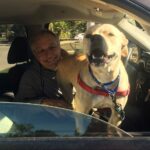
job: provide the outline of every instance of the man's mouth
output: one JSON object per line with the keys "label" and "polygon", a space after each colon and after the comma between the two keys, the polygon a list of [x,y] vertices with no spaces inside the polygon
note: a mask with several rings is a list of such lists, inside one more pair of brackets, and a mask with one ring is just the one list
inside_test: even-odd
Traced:
{"label": "man's mouth", "polygon": [[55,57],[55,58],[47,60],[45,61],[50,65],[57,65],[60,59],[60,57]]}

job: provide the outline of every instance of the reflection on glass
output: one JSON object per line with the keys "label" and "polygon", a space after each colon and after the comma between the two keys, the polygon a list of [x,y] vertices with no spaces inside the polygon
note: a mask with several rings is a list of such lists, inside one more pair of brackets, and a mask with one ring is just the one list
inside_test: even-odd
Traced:
{"label": "reflection on glass", "polygon": [[[73,111],[61,108],[44,106],[39,105],[15,103],[0,103],[0,112],[1,114],[5,114],[5,116],[1,117],[1,120],[5,118],[5,117],[10,118],[5,121],[5,125],[6,128],[4,133],[0,132],[0,137],[39,137],[37,136],[44,137],[64,137],[85,136],[107,136],[107,123],[98,119],[94,118],[91,116],[78,113],[74,112]],[[117,128],[113,127],[113,128],[125,136],[128,136],[128,134],[121,130]],[[1,128],[4,124],[3,122],[3,125],[1,123]],[[112,135],[115,136],[119,136],[117,135]],[[77,132],[77,130],[79,131],[81,132]],[[79,122],[76,121],[78,120]]]}
{"label": "reflection on glass", "polygon": [[13,124],[13,122],[6,116],[0,112],[0,134],[8,133],[10,130]]}

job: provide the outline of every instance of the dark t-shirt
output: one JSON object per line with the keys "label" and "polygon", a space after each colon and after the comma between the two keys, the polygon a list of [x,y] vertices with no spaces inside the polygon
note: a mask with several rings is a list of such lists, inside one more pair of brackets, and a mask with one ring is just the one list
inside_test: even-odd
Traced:
{"label": "dark t-shirt", "polygon": [[40,64],[35,61],[31,65],[23,75],[21,80],[20,83],[19,89],[17,94],[16,97],[17,100],[23,100],[27,99],[31,100],[33,99],[48,98],[57,99],[62,98],[62,95],[60,90],[59,89],[56,79],[56,71],[44,69]]}

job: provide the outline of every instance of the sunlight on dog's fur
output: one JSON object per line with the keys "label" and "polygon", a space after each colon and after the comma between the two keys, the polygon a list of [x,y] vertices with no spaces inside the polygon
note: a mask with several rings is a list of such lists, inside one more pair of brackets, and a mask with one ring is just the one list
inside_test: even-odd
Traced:
{"label": "sunlight on dog's fur", "polygon": [[[109,107],[111,110],[111,115],[108,122],[117,126],[121,123],[120,115],[115,109],[116,106],[119,106],[119,109],[123,110],[127,102],[129,89],[129,83],[127,74],[124,66],[121,60],[121,56],[128,56],[128,49],[127,47],[128,41],[123,33],[119,31],[116,27],[110,24],[104,24],[102,25],[96,25],[88,29],[85,35],[83,43],[84,53],[86,55],[75,56],[71,56],[66,59],[62,60],[59,65],[58,68],[57,78],[63,92],[65,99],[71,103],[72,101],[73,109],[76,111],[88,114],[92,108],[102,108]],[[96,92],[101,89],[107,92],[107,96],[104,95],[94,94],[96,88]],[[118,91],[123,92],[128,94],[118,96]],[[74,87],[76,91],[75,97],[73,96],[72,87]],[[110,127],[108,127],[108,132],[112,132]],[[116,100],[113,102],[112,96]],[[83,81],[81,85],[79,80]],[[111,95],[110,93],[112,89],[113,93]],[[79,123],[77,123],[77,126],[80,126]],[[110,83],[107,85],[104,83]]]}

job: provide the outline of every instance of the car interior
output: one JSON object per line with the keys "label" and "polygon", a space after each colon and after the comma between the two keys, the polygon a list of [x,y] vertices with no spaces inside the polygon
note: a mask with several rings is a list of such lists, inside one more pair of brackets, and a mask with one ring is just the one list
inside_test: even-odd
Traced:
{"label": "car interior", "polygon": [[[149,118],[150,110],[150,48],[150,44],[148,39],[150,39],[150,35],[148,34],[150,26],[149,25],[149,17],[145,17],[146,19],[142,21],[140,11],[135,17],[133,9],[129,6],[125,9],[118,5],[110,4],[112,3],[107,4],[107,0],[105,1],[91,0],[87,1],[85,0],[75,1],[77,0],[69,1],[64,0],[60,1],[50,1],[49,2],[39,0],[37,3],[33,0],[25,0],[19,1],[15,0],[14,3],[18,2],[20,6],[20,10],[16,10],[16,6],[12,5],[9,10],[6,14],[6,16],[2,15],[5,11],[1,8],[9,4],[8,8],[12,3],[10,0],[4,2],[0,2],[0,24],[13,24],[17,23],[21,24],[25,27],[26,31],[26,36],[21,36],[15,37],[12,42],[8,51],[7,60],[8,64],[11,64],[12,66],[0,71],[0,101],[8,101],[15,102],[14,97],[18,89],[19,84],[21,77],[25,71],[32,62],[33,56],[28,41],[32,33],[41,28],[45,28],[47,24],[54,21],[62,20],[80,20],[93,21],[97,24],[98,23],[110,23],[116,25],[121,31],[125,33],[129,41],[128,47],[129,49],[129,54],[127,58],[123,58],[124,63],[126,67],[129,76],[130,84],[130,92],[129,99],[127,105],[125,109],[126,117],[121,126],[125,131],[136,132],[138,131],[143,133],[149,131],[150,123],[150,116]],[[125,15],[127,13],[131,16]],[[76,50],[74,47],[74,53]],[[9,3],[5,2],[9,1]],[[144,10],[142,10],[145,14]]]}

